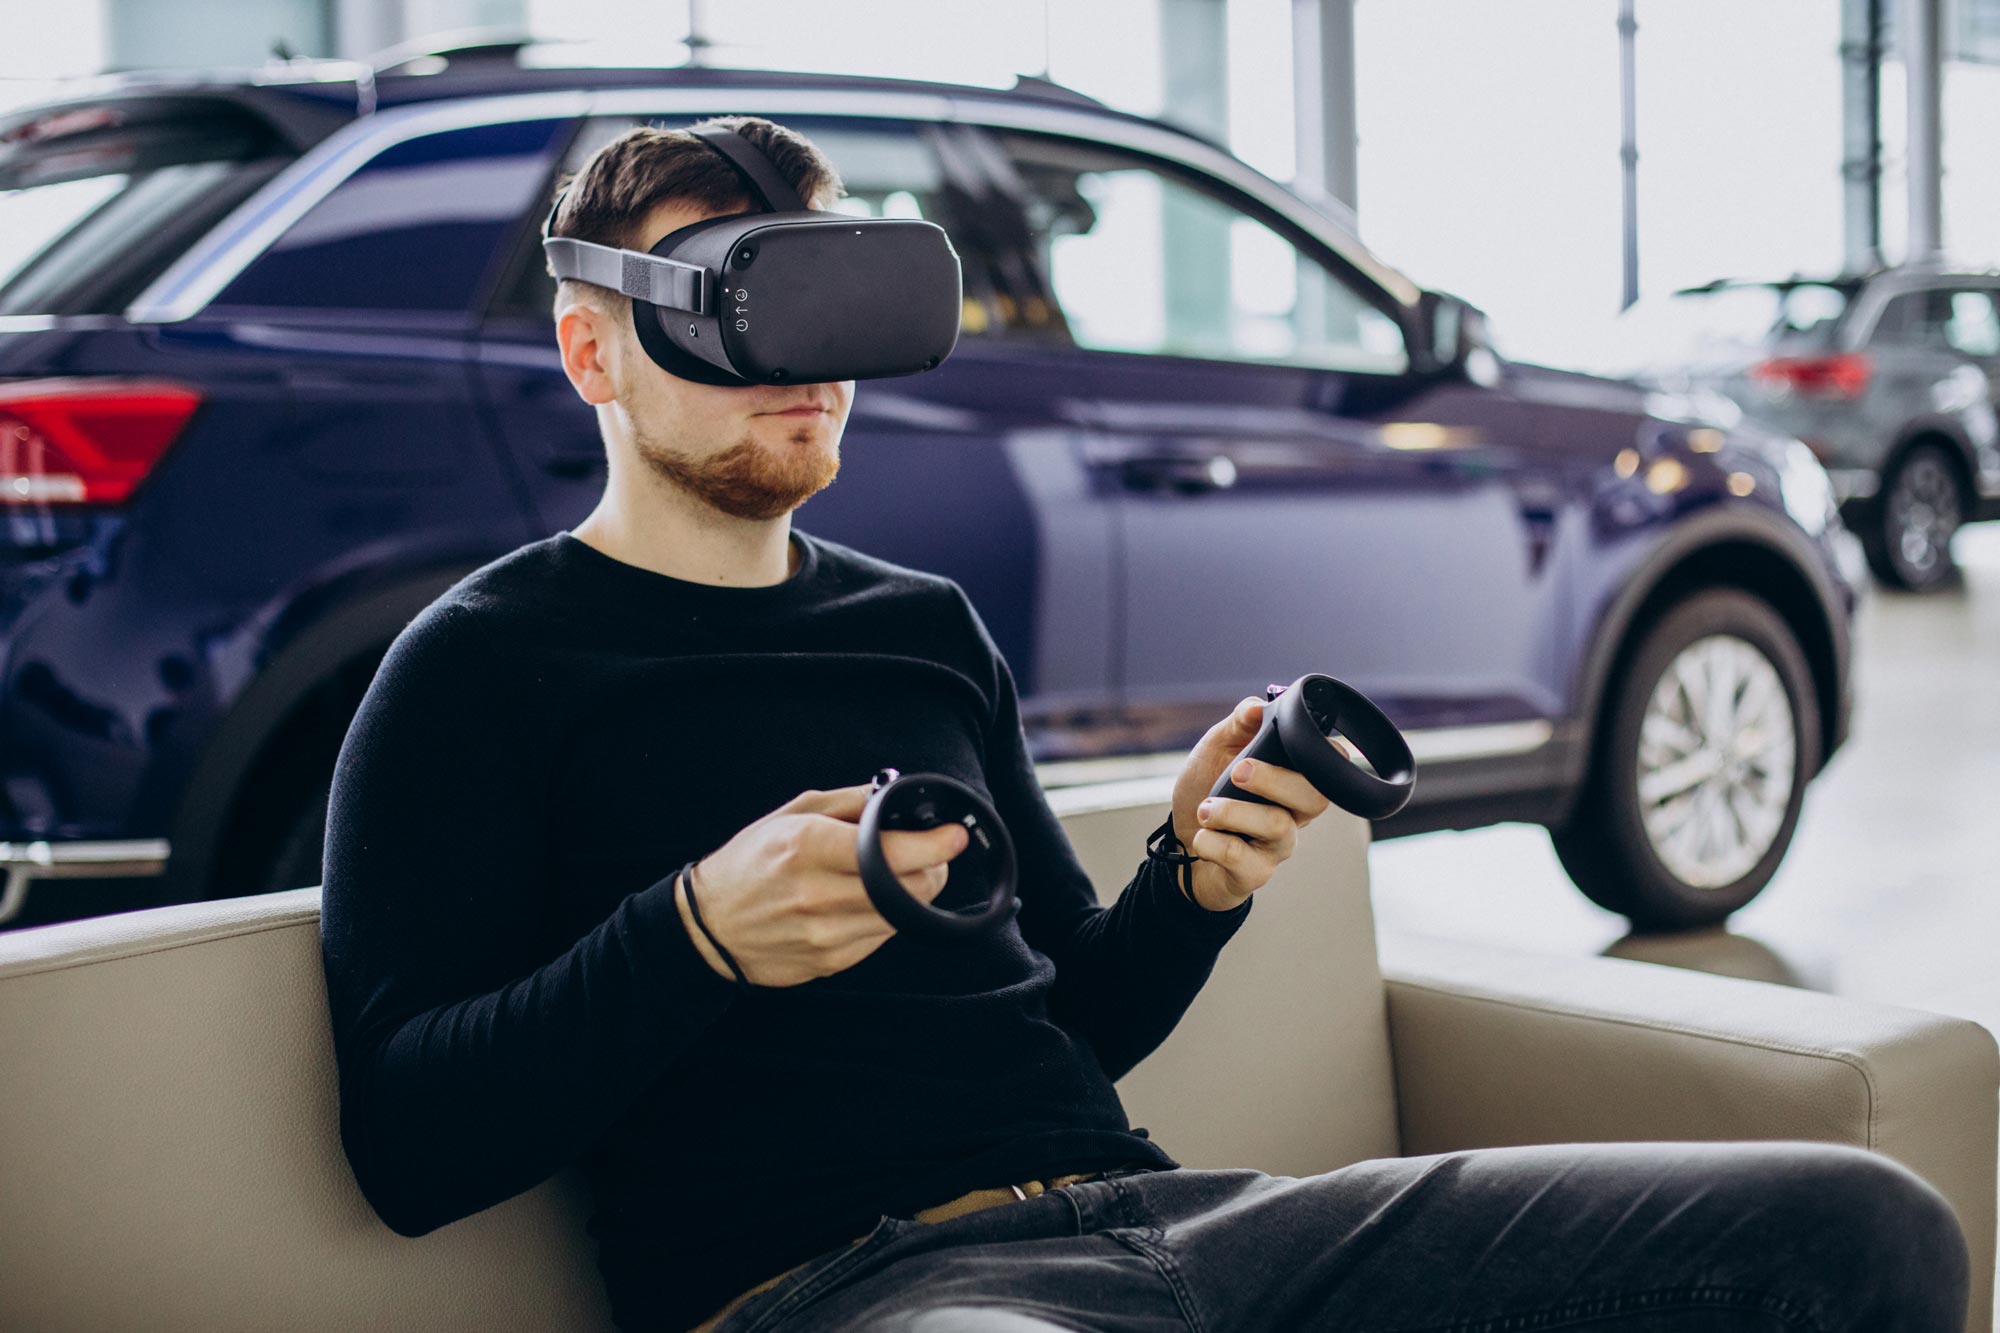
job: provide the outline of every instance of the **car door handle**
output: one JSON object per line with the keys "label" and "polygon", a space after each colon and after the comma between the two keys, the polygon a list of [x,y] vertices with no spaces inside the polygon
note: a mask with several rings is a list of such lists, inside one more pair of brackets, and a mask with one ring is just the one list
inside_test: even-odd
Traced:
{"label": "car door handle", "polygon": [[1166,456],[1127,458],[1120,463],[1121,482],[1127,490],[1153,491],[1169,489],[1184,493],[1224,490],[1235,486],[1238,472],[1232,460],[1224,455],[1200,456],[1170,455]]}

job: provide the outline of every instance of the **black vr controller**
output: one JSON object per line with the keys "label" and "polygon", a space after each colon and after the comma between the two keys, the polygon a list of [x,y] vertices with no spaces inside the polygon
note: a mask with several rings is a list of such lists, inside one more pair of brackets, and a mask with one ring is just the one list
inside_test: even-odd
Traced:
{"label": "black vr controller", "polygon": [[[1015,849],[997,813],[977,792],[953,778],[937,774],[902,775],[895,768],[878,771],[859,824],[858,854],[864,887],[880,914],[899,930],[936,943],[964,941],[1003,924],[1017,913]],[[1266,707],[1259,731],[1239,756],[1298,770],[1329,801],[1365,818],[1379,820],[1394,814],[1407,803],[1415,782],[1415,760],[1402,734],[1361,692],[1330,676],[1308,673],[1288,686],[1267,686]],[[970,836],[967,849],[952,865],[972,855],[974,868],[983,869],[989,886],[985,906],[973,912],[947,911],[919,901],[906,890],[882,853],[881,832],[892,829],[928,829],[946,822],[964,823]],[[1235,786],[1227,768],[1209,795],[1272,804],[1268,798]],[[1352,762],[1334,742],[1337,736],[1360,752],[1374,772]]]}
{"label": "black vr controller", "polygon": [[[1269,684],[1259,732],[1239,756],[1299,771],[1330,802],[1367,819],[1380,820],[1395,814],[1408,802],[1415,782],[1415,760],[1404,737],[1380,709],[1354,688],[1330,676],[1308,672],[1288,686]],[[1269,798],[1236,786],[1230,777],[1234,759],[1208,795],[1275,805]],[[1351,744],[1375,771],[1367,772],[1332,742],[1337,735]]]}
{"label": "black vr controller", "polygon": [[[1017,912],[1015,851],[997,812],[976,791],[958,780],[939,774],[902,775],[895,768],[883,768],[876,775],[860,820],[858,848],[861,876],[868,895],[880,914],[900,931],[936,943],[963,941],[1002,925]],[[919,901],[906,890],[883,854],[880,835],[886,830],[931,828],[949,822],[964,824],[969,836],[967,849],[951,862],[954,871],[970,857],[972,869],[984,871],[989,896],[983,907],[973,912],[947,911]]]}

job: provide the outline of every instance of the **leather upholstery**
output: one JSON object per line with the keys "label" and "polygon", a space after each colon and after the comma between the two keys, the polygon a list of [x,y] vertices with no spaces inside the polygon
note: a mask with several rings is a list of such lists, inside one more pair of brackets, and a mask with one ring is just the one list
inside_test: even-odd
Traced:
{"label": "leather upholstery", "polygon": [[1382,940],[1404,1151],[1410,1154],[1531,1143],[1647,1140],[1806,1139],[1862,1146],[1896,1159],[1939,1188],[1955,1209],[1974,1257],[1969,1328],[1992,1328],[1997,1125],[2000,1121],[2000,1053],[1987,1029],[1964,1020],[1780,986],[1612,958],[1530,956],[1397,934]]}
{"label": "leather upholstery", "polygon": [[[0,934],[0,1329],[48,1330],[523,1329],[611,1327],[582,1221],[587,1205],[573,1171],[417,1240],[382,1226],[358,1191],[341,1150],[318,938],[318,889],[171,907]],[[1163,1047],[1119,1084],[1132,1120],[1189,1166],[1252,1166],[1277,1174],[1310,1174],[1364,1158],[1478,1139],[1796,1134],[1864,1142],[1900,1157],[1945,1190],[1975,1230],[1975,1269],[1991,1271],[1995,1073],[1991,1040],[1973,1024],[1637,964],[1512,959],[1475,948],[1428,965],[1405,961],[1386,989],[1377,965],[1362,822],[1333,812],[1314,824],[1219,960],[1210,984]],[[1057,801],[1074,847],[1107,901],[1126,881],[1165,810],[1157,800],[1100,809]],[[1661,1087],[1679,1089],[1681,1112],[1667,1115]],[[1644,1023],[1616,1018],[1643,999]]]}

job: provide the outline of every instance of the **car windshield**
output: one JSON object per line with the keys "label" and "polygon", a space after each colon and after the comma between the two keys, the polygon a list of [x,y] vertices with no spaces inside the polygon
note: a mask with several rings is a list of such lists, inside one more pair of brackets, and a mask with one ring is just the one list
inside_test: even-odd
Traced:
{"label": "car windshield", "polygon": [[186,247],[287,160],[262,128],[237,116],[188,116],[133,125],[114,107],[56,111],[14,123],[0,136],[0,314],[116,313]]}

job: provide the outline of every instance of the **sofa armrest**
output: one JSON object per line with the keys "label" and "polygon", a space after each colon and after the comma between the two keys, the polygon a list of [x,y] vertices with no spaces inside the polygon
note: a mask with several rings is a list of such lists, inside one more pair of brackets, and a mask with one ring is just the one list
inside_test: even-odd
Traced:
{"label": "sofa armrest", "polygon": [[1941,1191],[1957,1212],[1974,1262],[1970,1328],[1992,1328],[1997,1117],[2000,1113],[2000,1054],[1986,1029],[1970,1021],[1786,987],[1613,958],[1541,956],[1385,932],[1381,947],[1404,1153],[1413,1155],[1475,1147],[1598,1141],[1798,1139],[1846,1143],[1879,1151],[1911,1168]]}

